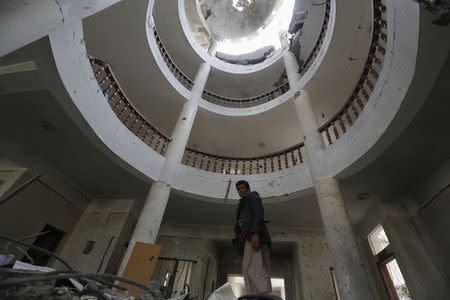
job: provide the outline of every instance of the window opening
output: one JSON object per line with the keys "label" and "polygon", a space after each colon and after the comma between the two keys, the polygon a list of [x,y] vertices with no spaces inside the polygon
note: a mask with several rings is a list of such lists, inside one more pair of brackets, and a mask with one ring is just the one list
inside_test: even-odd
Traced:
{"label": "window opening", "polygon": [[379,263],[379,269],[381,274],[387,291],[389,296],[390,300],[413,300],[406,285],[406,283],[402,273],[393,254],[385,260]]}
{"label": "window opening", "polygon": [[368,238],[373,254],[376,255],[378,254],[388,246],[389,246],[389,241],[384,229],[380,223],[369,235]]}
{"label": "window opening", "polygon": [[378,259],[377,265],[390,300],[413,300],[406,285],[405,280],[398,264],[394,254],[390,248],[390,242],[383,227],[380,223],[368,236],[368,240],[373,253]]}

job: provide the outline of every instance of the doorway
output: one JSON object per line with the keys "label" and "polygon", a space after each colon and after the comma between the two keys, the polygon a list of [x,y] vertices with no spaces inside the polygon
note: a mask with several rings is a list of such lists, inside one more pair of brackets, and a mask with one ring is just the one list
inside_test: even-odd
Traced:
{"label": "doorway", "polygon": [[[55,251],[66,233],[50,225],[46,224],[41,231],[41,235],[38,236],[33,243],[33,245],[42,248],[51,252]],[[47,266],[51,258],[52,257],[37,250],[32,249],[28,249],[26,254],[22,259],[23,261],[32,263],[36,265]],[[28,255],[31,259],[31,260],[26,256]]]}
{"label": "doorway", "polygon": [[384,284],[389,296],[390,300],[412,300],[408,289],[402,273],[399,267],[394,255],[390,254],[387,258],[378,263],[378,267],[382,277]]}
{"label": "doorway", "polygon": [[377,257],[378,261],[377,265],[390,300],[412,300],[404,278],[393,252],[391,251],[389,239],[382,225],[380,224],[368,235],[368,240],[372,250],[373,254]]}

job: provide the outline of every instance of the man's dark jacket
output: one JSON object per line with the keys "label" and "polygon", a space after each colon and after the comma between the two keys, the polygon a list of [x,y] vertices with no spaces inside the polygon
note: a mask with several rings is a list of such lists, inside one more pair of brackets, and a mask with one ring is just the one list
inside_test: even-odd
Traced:
{"label": "man's dark jacket", "polygon": [[264,217],[264,210],[261,199],[258,193],[253,191],[244,197],[240,199],[236,215],[236,223],[234,229],[236,235],[236,239],[239,239],[241,235],[240,234],[242,231],[243,238],[248,241],[250,241],[253,234],[258,234],[260,238],[260,242],[263,244],[271,245],[271,240],[268,229],[265,222]]}

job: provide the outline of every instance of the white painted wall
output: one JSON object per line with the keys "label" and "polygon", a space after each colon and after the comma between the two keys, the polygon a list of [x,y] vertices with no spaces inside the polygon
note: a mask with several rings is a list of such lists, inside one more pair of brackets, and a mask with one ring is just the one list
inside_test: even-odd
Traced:
{"label": "white painted wall", "polygon": [[47,35],[57,28],[62,26],[66,23],[82,19],[108,7],[120,1],[121,0],[99,0],[95,1],[87,0],[79,0],[75,1],[69,0],[61,0],[57,1],[51,0],[34,0],[30,1],[4,1],[0,2],[0,57],[41,38]]}
{"label": "white painted wall", "polygon": [[421,12],[418,3],[407,1],[387,1],[388,32],[386,53],[382,70],[374,90],[363,111],[349,130],[333,144],[320,154],[321,163],[319,173],[322,178],[337,176],[345,177],[355,173],[372,161],[386,149],[398,136],[412,120],[418,110],[426,99],[437,77],[450,48],[450,40],[446,38],[450,32],[449,28],[432,25],[432,16],[427,12]]}
{"label": "white painted wall", "polygon": [[[61,252],[60,256],[68,262],[76,271],[92,273],[99,272],[104,272],[109,264],[114,251],[118,248],[125,248],[125,244],[118,242],[123,240],[121,236],[122,231],[127,221],[130,217],[130,213],[134,200],[120,199],[94,199],[83,213],[67,243]],[[84,253],[88,241],[94,242],[92,250],[88,253]],[[109,269],[114,269],[114,266],[109,266]],[[59,262],[54,265],[59,266]]]}
{"label": "white painted wall", "polygon": [[[302,164],[294,167],[277,172],[265,174],[251,175],[231,175],[209,172],[190,167],[184,165],[180,165],[177,170],[172,187],[178,190],[195,195],[198,197],[206,196],[210,198],[216,198],[212,201],[221,201],[225,198],[228,185],[230,184],[228,199],[236,200],[240,199],[235,188],[236,181],[243,179],[248,181],[252,189],[258,191],[263,198],[270,198],[264,200],[270,202],[272,197],[281,196],[294,197],[298,191],[304,191],[312,186],[308,168],[306,164]],[[198,191],[201,186],[202,192]],[[210,202],[211,199],[204,198]]]}

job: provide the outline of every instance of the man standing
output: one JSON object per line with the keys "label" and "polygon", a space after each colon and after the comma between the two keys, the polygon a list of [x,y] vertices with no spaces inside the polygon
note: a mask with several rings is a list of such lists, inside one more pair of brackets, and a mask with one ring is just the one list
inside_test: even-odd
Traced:
{"label": "man standing", "polygon": [[236,183],[237,192],[241,198],[237,209],[236,222],[234,229],[236,236],[235,241],[243,243],[243,247],[242,270],[244,278],[246,294],[269,294],[272,290],[270,275],[270,250],[271,240],[264,218],[264,211],[261,198],[257,192],[251,192],[248,181],[241,180]]}

